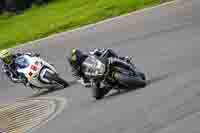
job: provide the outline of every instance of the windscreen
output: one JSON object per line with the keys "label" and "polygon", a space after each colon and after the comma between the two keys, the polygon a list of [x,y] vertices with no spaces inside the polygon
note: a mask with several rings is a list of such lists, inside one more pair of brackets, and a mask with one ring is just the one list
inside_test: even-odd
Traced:
{"label": "windscreen", "polygon": [[28,67],[29,66],[29,62],[24,56],[20,56],[16,58],[15,63],[17,67],[18,68],[22,69]]}
{"label": "windscreen", "polygon": [[85,61],[82,66],[82,69],[86,76],[98,77],[103,75],[105,71],[105,66],[100,60],[93,56],[89,56]]}
{"label": "windscreen", "polygon": [[97,59],[93,57],[89,56],[84,62],[83,65],[83,71],[87,74],[85,75],[89,75],[96,72],[96,69]]}

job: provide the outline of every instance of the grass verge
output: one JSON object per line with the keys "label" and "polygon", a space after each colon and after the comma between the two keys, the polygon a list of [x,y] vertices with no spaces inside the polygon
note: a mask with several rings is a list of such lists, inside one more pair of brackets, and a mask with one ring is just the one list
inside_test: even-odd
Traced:
{"label": "grass verge", "polygon": [[147,7],[152,6],[159,4],[163,2],[163,0],[55,0],[47,5],[45,5],[40,7],[34,6],[23,14],[15,16],[0,15],[0,49],[2,49],[15,46],[25,42],[45,37],[51,34],[55,33],[60,32],[85,25],[93,23],[112,17],[121,15],[130,12]]}

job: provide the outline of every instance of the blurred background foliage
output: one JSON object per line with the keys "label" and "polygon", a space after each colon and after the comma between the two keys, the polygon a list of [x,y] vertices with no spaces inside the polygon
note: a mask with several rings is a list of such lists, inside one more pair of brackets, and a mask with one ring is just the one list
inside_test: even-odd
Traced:
{"label": "blurred background foliage", "polygon": [[0,0],[0,13],[7,12],[15,13],[17,14],[23,11],[28,8],[29,8],[34,4],[41,5],[46,3],[50,1],[51,0]]}

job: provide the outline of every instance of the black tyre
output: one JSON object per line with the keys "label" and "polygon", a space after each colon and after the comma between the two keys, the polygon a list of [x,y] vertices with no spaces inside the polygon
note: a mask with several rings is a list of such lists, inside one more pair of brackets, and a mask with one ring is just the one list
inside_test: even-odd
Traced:
{"label": "black tyre", "polygon": [[53,80],[60,84],[64,86],[64,88],[69,86],[68,82],[66,81],[62,78],[57,75],[55,79]]}
{"label": "black tyre", "polygon": [[96,100],[100,100],[100,99],[104,98],[105,95],[109,93],[112,88],[108,88],[104,87],[103,88],[95,87],[97,88],[93,88],[93,96]]}
{"label": "black tyre", "polygon": [[[142,87],[146,86],[146,81],[145,80],[141,80],[140,77],[129,76],[121,73],[117,72],[114,76],[116,80],[119,80],[117,81],[129,87],[130,86],[135,86]],[[144,77],[143,77],[144,79],[146,78]]]}
{"label": "black tyre", "polygon": [[103,88],[92,88],[93,90],[93,97],[97,100],[99,100],[103,98],[104,96],[102,89]]}
{"label": "black tyre", "polygon": [[69,86],[68,82],[63,79],[60,77],[58,76],[60,75],[49,73],[50,72],[46,72],[45,75],[45,77],[51,81],[54,81],[58,83],[59,84],[63,85],[64,88],[68,86]]}

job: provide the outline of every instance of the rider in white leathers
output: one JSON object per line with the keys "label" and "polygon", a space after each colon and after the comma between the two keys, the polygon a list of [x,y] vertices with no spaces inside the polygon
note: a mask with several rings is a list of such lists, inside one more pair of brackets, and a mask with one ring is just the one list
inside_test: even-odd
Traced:
{"label": "rider in white leathers", "polygon": [[34,56],[38,57],[41,55],[37,54],[33,54],[28,52],[27,53],[23,53],[11,54],[11,52],[7,49],[4,50],[0,51],[0,58],[3,62],[3,67],[2,65],[3,70],[12,82],[17,83],[24,83],[25,86],[28,86],[28,81],[26,77],[23,73],[24,69],[26,66],[25,62],[16,62],[16,59],[23,56],[25,59],[30,60],[32,56],[33,58]]}

